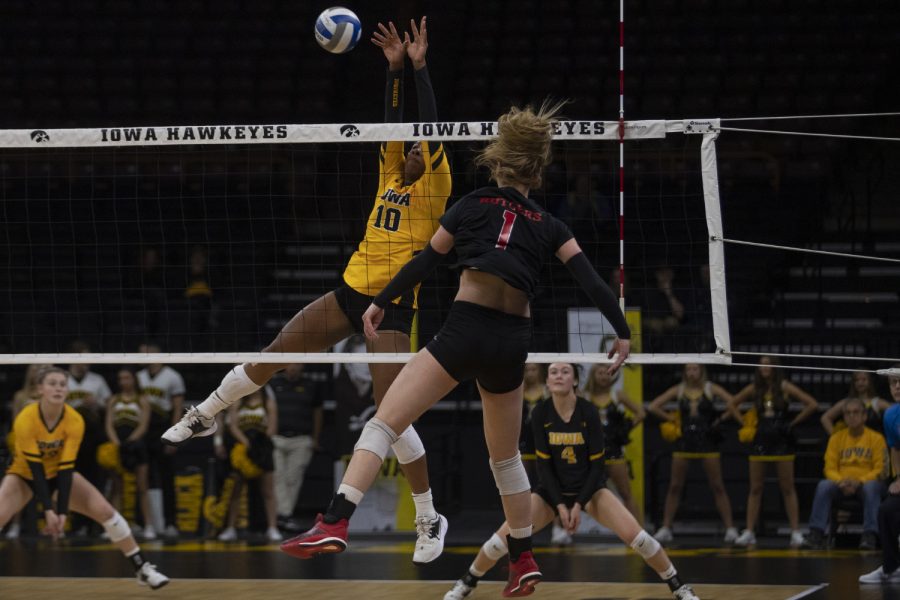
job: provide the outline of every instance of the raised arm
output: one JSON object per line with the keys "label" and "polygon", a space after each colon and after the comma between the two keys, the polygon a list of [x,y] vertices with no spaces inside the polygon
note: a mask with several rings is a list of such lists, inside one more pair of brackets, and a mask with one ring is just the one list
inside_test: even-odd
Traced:
{"label": "raised arm", "polygon": [[414,68],[419,114],[419,120],[425,122],[433,122],[438,120],[436,102],[426,63],[426,57],[428,46],[428,42],[426,22],[427,18],[423,16],[419,27],[411,18],[410,25],[414,36],[411,41],[408,33],[404,33],[404,40],[405,48]]}
{"label": "raised arm", "polygon": [[630,353],[630,330],[623,314],[619,307],[617,298],[609,287],[602,279],[588,260],[575,239],[571,238],[560,246],[556,253],[557,258],[566,265],[575,279],[610,323],[617,334],[617,338],[608,354],[608,358],[612,358],[618,352],[618,357],[607,370],[611,374],[618,370]]}
{"label": "raised arm", "polygon": [[388,63],[387,78],[385,92],[385,122],[401,122],[403,109],[403,70],[406,51],[406,43],[402,41],[393,23],[389,22],[387,27],[381,23],[377,24],[379,31],[373,32],[372,43],[381,48]]}

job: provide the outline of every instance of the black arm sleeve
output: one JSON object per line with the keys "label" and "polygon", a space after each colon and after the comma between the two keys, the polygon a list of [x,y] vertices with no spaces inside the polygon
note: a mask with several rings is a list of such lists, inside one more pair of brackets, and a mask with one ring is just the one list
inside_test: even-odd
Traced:
{"label": "black arm sleeve", "polygon": [[52,510],[53,507],[49,491],[48,483],[42,463],[28,461],[27,463],[31,471],[34,490],[39,505],[39,509],[41,513],[47,510]]}
{"label": "black arm sleeve", "polygon": [[392,71],[388,69],[385,92],[385,112],[384,121],[387,123],[395,123],[402,122],[403,104],[403,69]]}
{"label": "black arm sleeve", "polygon": [[531,422],[532,434],[534,438],[536,453],[536,468],[541,485],[547,492],[552,502],[552,509],[557,513],[557,505],[562,504],[562,497],[560,485],[552,465],[553,460],[544,428],[544,409],[543,404],[539,403],[532,412]]}
{"label": "black arm sleeve", "polygon": [[565,263],[575,279],[588,295],[595,305],[610,322],[619,338],[624,339],[630,339],[630,330],[619,307],[617,299],[607,284],[602,280],[588,260],[584,253],[580,252],[571,258]]}
{"label": "black arm sleeve", "polygon": [[394,299],[402,296],[411,290],[429,274],[445,256],[435,251],[429,243],[424,249],[405,265],[401,269],[380,293],[373,299],[373,303],[380,308],[384,308]]}
{"label": "black arm sleeve", "polygon": [[591,462],[590,469],[584,484],[577,497],[577,501],[583,508],[590,501],[593,495],[597,490],[600,481],[604,472],[604,460],[601,458]]}
{"label": "black arm sleeve", "polygon": [[590,467],[589,471],[578,495],[576,501],[583,507],[589,502],[596,491],[604,474],[605,466],[603,455],[605,447],[603,427],[599,417],[599,413],[595,410],[591,409],[586,416],[588,444]]}
{"label": "black arm sleeve", "polygon": [[74,469],[62,469],[58,471],[57,478],[58,485],[57,514],[62,515],[67,514],[72,484]]}
{"label": "black arm sleeve", "polygon": [[419,120],[423,122],[435,122],[438,120],[437,113],[436,101],[427,66],[423,66],[422,68],[414,71],[419,114]]}

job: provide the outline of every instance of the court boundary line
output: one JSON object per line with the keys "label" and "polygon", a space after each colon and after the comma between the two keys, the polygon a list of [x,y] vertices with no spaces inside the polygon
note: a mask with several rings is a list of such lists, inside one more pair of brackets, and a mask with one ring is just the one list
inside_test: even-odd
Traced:
{"label": "court boundary line", "polygon": [[788,598],[785,600],[798,600],[805,597],[810,595],[824,588],[828,587],[829,583],[821,583],[817,585],[810,588],[809,589]]}

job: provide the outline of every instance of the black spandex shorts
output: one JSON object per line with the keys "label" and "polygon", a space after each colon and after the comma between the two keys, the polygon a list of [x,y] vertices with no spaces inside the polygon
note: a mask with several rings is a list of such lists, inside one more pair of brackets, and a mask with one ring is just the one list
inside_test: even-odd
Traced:
{"label": "black spandex shorts", "polygon": [[[372,303],[373,297],[362,294],[345,284],[335,289],[334,294],[339,306],[347,317],[356,333],[363,333],[362,316]],[[385,316],[378,330],[383,331],[399,331],[410,336],[412,322],[416,311],[410,306],[391,303],[385,309]]]}
{"label": "black spandex shorts", "polygon": [[[58,490],[58,478],[55,476],[47,480],[47,486],[51,499]],[[20,476],[20,477],[29,487],[34,495],[35,498],[37,498],[37,492],[35,488],[34,481]]]}
{"label": "black spandex shorts", "polygon": [[[558,507],[554,504],[547,490],[541,486],[537,486],[531,491],[541,497],[548,506],[558,515]],[[578,494],[562,494],[562,502],[569,510],[573,507],[578,497]],[[597,490],[602,489],[606,487],[605,480],[594,490],[591,497],[595,494]],[[582,510],[586,507],[582,506]]]}
{"label": "black spandex shorts", "polygon": [[474,378],[487,392],[499,394],[512,391],[523,383],[524,370],[532,335],[531,319],[506,313],[464,301],[455,301],[441,330],[427,345],[428,350],[448,373],[458,382]]}

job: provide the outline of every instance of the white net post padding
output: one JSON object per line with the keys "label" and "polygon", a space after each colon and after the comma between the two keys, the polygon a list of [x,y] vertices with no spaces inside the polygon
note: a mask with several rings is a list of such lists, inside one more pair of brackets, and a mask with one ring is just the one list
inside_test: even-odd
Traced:
{"label": "white net post padding", "polygon": [[710,289],[713,323],[713,330],[717,353],[730,357],[731,348],[726,289],[724,244],[720,239],[724,235],[723,230],[718,180],[717,159],[715,142],[719,134],[718,131],[711,131],[703,134],[703,140],[701,144],[701,166],[707,227],[709,236]]}
{"label": "white net post padding", "polygon": [[[275,144],[370,143],[386,140],[418,141],[423,139],[460,142],[488,140],[496,136],[496,122],[479,122],[332,124],[296,124],[133,127],[115,127],[84,129],[54,129],[0,130],[0,148],[121,148],[151,146],[187,146]],[[722,220],[719,202],[715,141],[719,131],[719,120],[668,120],[625,121],[625,141],[658,140],[670,135],[703,134],[699,162],[701,166],[709,251],[713,335],[716,349],[714,353],[666,354],[633,354],[629,361],[635,364],[679,364],[687,362],[726,364],[731,362],[726,294]],[[410,353],[314,353],[204,352],[145,354],[141,353],[93,353],[75,354],[61,353],[20,353],[0,354],[0,364],[75,363],[107,364],[140,363],[198,364],[255,362],[262,363],[368,363],[402,363],[410,360]],[[618,142],[620,124],[616,121],[585,120],[559,122],[553,139],[563,141]],[[535,352],[528,359],[537,363],[558,360],[603,363],[609,361],[604,353],[557,353]]]}

